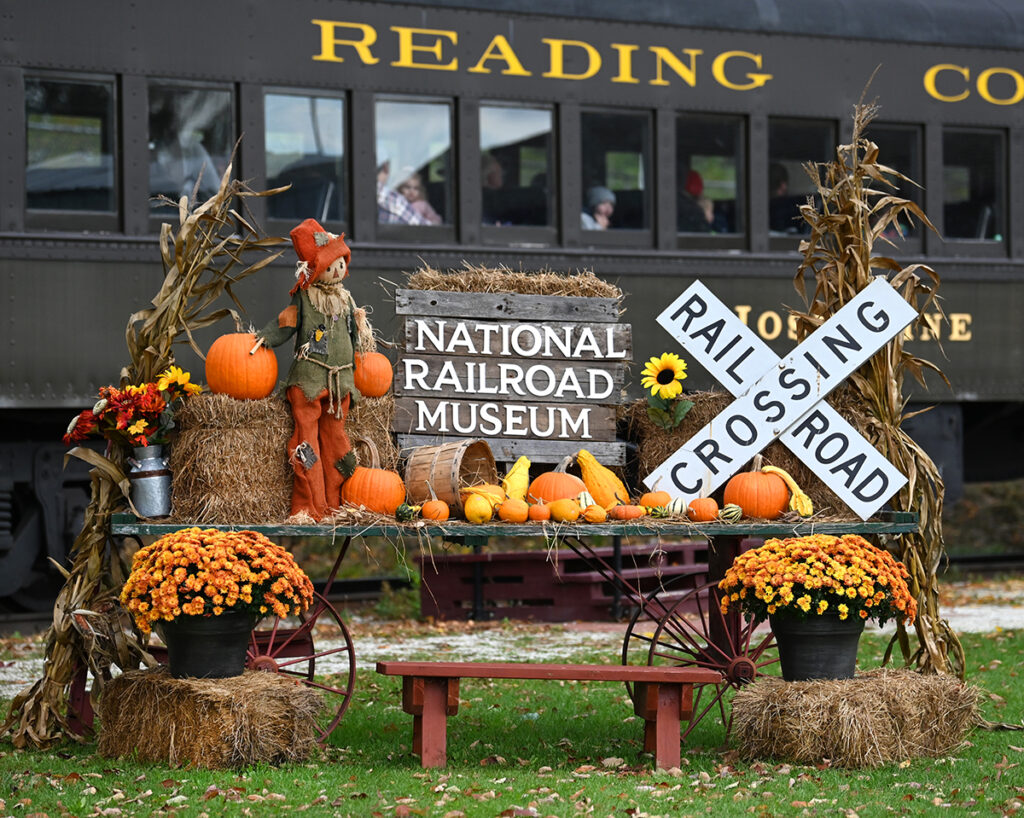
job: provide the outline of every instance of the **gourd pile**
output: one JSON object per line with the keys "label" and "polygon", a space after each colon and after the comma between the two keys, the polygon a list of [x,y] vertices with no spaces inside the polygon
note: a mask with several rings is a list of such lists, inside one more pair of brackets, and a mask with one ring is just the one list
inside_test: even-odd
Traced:
{"label": "gourd pile", "polygon": [[[616,473],[602,464],[585,448],[574,456],[566,457],[557,467],[530,478],[531,462],[525,455],[516,460],[499,484],[486,483],[462,487],[460,494],[463,518],[472,524],[546,522],[566,524],[637,521],[642,519],[685,518],[693,522],[714,522],[733,523],[745,517],[773,520],[790,510],[806,518],[813,514],[812,502],[787,472],[774,466],[762,466],[760,457],[754,459],[752,471],[739,473],[726,484],[722,507],[711,497],[695,499],[688,502],[665,491],[652,491],[633,496]],[[419,506],[401,502],[393,512],[400,522],[423,520],[440,522],[450,519],[452,508],[432,495],[432,499]],[[580,469],[579,477],[567,471],[574,461]],[[390,496],[392,505],[398,491],[391,491]]]}

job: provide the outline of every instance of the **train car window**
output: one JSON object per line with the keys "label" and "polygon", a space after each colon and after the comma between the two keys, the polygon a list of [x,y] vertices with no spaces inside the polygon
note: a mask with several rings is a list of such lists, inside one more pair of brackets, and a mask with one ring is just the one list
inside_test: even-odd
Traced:
{"label": "train car window", "polygon": [[481,224],[501,226],[552,226],[555,209],[552,181],[555,177],[553,166],[553,112],[549,109],[502,106],[480,106],[481,190]]}
{"label": "train car window", "polygon": [[453,220],[453,187],[451,106],[447,103],[391,101],[378,101],[375,108],[378,223],[429,226],[451,224]]}
{"label": "train car window", "polygon": [[[874,183],[874,187],[887,195],[893,195],[912,201],[921,206],[922,200],[923,166],[921,159],[921,132],[919,128],[909,126],[887,125],[872,123],[866,135],[879,149],[878,162],[899,172],[913,181],[896,181],[896,188]],[[900,228],[904,238],[915,237],[921,232],[919,222],[901,221]],[[883,235],[888,240],[898,244],[902,241],[896,229],[886,231]]]}
{"label": "train car window", "polygon": [[[214,194],[227,167],[234,144],[233,109],[232,93],[228,90],[174,85],[154,82],[149,84],[149,107],[150,197],[166,197],[176,202],[181,196],[196,196],[202,200]],[[161,216],[171,207],[160,200],[151,202],[151,212]]]}
{"label": "train car window", "polygon": [[745,230],[745,221],[743,184],[745,159],[743,118],[734,116],[680,114],[676,119],[677,229],[680,233],[738,234]]}
{"label": "train car window", "polygon": [[115,95],[113,82],[64,81],[28,77],[25,82],[26,128],[26,205],[29,210],[111,212],[116,212],[116,162]]}
{"label": "train car window", "polygon": [[831,121],[770,118],[769,123],[768,211],[770,232],[774,234],[799,234],[805,232],[806,226],[799,214],[799,207],[816,194],[815,187],[803,167],[806,162],[827,162],[831,159],[836,143],[836,127]]}
{"label": "train car window", "polygon": [[346,218],[346,188],[344,172],[344,100],[333,97],[278,93],[266,93],[265,98],[265,154],[267,183],[270,188],[290,186],[288,190],[267,199],[267,216],[296,222],[311,217],[322,223],[344,222]]}
{"label": "train car window", "polygon": [[581,226],[584,231],[609,229],[648,230],[651,226],[651,194],[650,190],[651,134],[650,117],[646,114],[583,112],[581,116],[582,184],[583,211],[581,215]]}
{"label": "train car window", "polygon": [[947,129],[943,134],[943,193],[944,237],[948,239],[964,239],[1002,241],[1005,230],[1004,219],[1005,139],[1001,132]]}

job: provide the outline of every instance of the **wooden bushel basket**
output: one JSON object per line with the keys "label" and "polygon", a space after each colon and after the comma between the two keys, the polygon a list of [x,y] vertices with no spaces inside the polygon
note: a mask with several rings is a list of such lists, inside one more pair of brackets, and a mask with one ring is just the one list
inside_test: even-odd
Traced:
{"label": "wooden bushel basket", "polygon": [[468,439],[435,446],[421,446],[411,450],[406,462],[405,481],[409,502],[419,504],[431,498],[431,488],[438,499],[445,501],[456,511],[461,512],[463,507],[459,491],[462,487],[488,483],[497,483],[497,471],[492,451],[486,441],[478,439]]}

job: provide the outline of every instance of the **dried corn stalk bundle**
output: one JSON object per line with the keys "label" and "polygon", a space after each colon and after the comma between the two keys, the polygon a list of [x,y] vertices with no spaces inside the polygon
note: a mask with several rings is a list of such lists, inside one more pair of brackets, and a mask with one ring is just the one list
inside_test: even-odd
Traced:
{"label": "dried corn stalk bundle", "polygon": [[[879,275],[883,275],[919,313],[918,321],[924,326],[924,311],[940,309],[935,299],[940,277],[932,269],[919,263],[904,267],[892,258],[874,254],[876,242],[895,246],[889,235],[902,232],[916,221],[935,230],[917,204],[893,194],[898,182],[914,182],[879,162],[879,148],[864,135],[867,127],[877,113],[877,105],[861,103],[855,107],[853,142],[838,147],[835,160],[824,165],[808,164],[806,168],[816,186],[819,201],[810,200],[800,211],[810,228],[810,237],[801,242],[802,261],[795,278],[796,290],[804,297],[805,311],[793,310],[799,343]],[[946,380],[936,365],[907,353],[900,334],[852,375],[849,382],[860,396],[868,423],[865,437],[909,478],[898,496],[898,508],[920,514],[920,532],[902,536],[891,546],[909,570],[911,590],[919,603],[915,627],[920,646],[914,650],[902,623],[895,636],[907,664],[916,663],[922,671],[964,673],[963,646],[938,610],[937,569],[944,554],[942,528],[943,481],[933,461],[901,428],[908,404],[902,388],[906,372],[924,385],[923,371],[930,369]]]}
{"label": "dried corn stalk bundle", "polygon": [[[116,599],[128,569],[109,535],[110,514],[126,506],[129,485],[124,475],[124,453],[115,447],[109,459],[82,447],[68,453],[90,462],[92,493],[82,529],[71,548],[72,565],[54,608],[54,621],[48,631],[43,677],[14,697],[0,736],[10,731],[14,747],[47,746],[64,737],[80,738],[67,709],[69,688],[76,674],[87,668],[93,677],[92,695],[98,695],[112,665],[127,670],[151,661],[132,626],[122,626]],[[202,357],[192,333],[231,314],[240,325],[238,313],[230,308],[210,308],[224,295],[240,307],[231,286],[268,265],[281,254],[266,252],[285,239],[262,237],[241,211],[246,198],[271,195],[278,190],[256,192],[232,177],[229,164],[214,195],[202,203],[195,202],[198,181],[192,197],[169,203],[178,209],[178,230],[164,223],[159,238],[164,277],[161,288],[148,307],[130,316],[125,336],[131,363],[121,371],[121,386],[154,380],[175,361],[173,345],[187,341]],[[250,265],[246,260],[256,252],[260,258]]]}

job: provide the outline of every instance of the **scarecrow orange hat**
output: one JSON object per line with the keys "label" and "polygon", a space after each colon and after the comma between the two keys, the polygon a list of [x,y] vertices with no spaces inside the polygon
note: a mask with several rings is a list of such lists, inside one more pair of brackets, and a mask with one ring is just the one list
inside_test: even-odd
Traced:
{"label": "scarecrow orange hat", "polygon": [[351,252],[344,240],[344,234],[336,235],[325,230],[315,219],[309,218],[293,229],[290,234],[294,248],[299,260],[296,271],[297,282],[290,292],[294,294],[299,287],[304,289],[317,280],[330,265],[340,257],[344,257],[347,268],[351,258]]}

